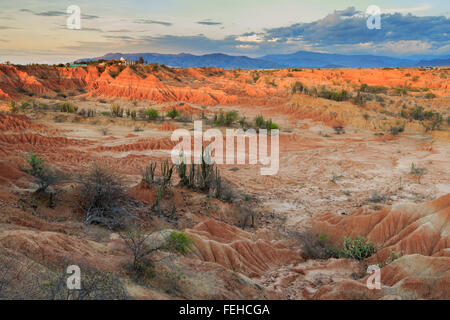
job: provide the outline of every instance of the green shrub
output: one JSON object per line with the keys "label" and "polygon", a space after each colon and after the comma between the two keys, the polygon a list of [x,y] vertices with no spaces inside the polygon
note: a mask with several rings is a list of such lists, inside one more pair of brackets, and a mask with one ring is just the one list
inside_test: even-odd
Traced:
{"label": "green shrub", "polygon": [[425,116],[424,115],[424,111],[423,107],[419,106],[416,107],[410,111],[410,117],[415,120],[424,120]]}
{"label": "green shrub", "polygon": [[319,95],[319,97],[331,100],[338,101],[342,101],[347,100],[348,96],[348,94],[346,90],[337,91],[327,90],[326,88],[322,88],[318,95]]}
{"label": "green shrub", "polygon": [[174,231],[171,233],[166,238],[166,245],[168,249],[173,251],[178,252],[184,255],[188,254],[193,241],[192,240],[187,234],[181,231]]}
{"label": "green shrub", "polygon": [[404,127],[402,126],[391,126],[389,130],[391,134],[395,136],[404,131]]}
{"label": "green shrub", "polygon": [[46,161],[47,160],[38,157],[36,153],[31,152],[25,154],[27,158],[27,163],[29,166],[29,168],[25,168],[24,171],[30,174],[30,175],[35,176],[42,172],[44,169],[43,165]]}
{"label": "green shrub", "polygon": [[272,122],[272,119],[270,119],[266,121],[265,126],[268,131],[272,130],[272,129],[276,130],[274,129],[279,129],[278,125]]}
{"label": "green shrub", "polygon": [[181,114],[174,106],[172,109],[167,112],[167,116],[172,119],[173,119],[180,116]]}
{"label": "green shrub", "polygon": [[73,113],[77,111],[78,109],[79,108],[75,106],[70,103],[66,102],[67,103],[63,103],[58,106],[59,111],[62,112]]}
{"label": "green shrub", "polygon": [[23,111],[30,106],[30,103],[26,102],[22,102],[21,106],[20,107],[21,110]]}
{"label": "green shrub", "polygon": [[270,130],[274,129],[279,129],[279,126],[271,121],[273,120],[271,119],[265,120],[263,116],[262,115],[258,115],[254,120],[255,122],[255,126],[260,129],[267,129],[270,133]]}
{"label": "green shrub", "polygon": [[369,257],[375,253],[376,249],[372,242],[366,242],[364,237],[358,235],[356,239],[352,239],[352,237],[347,238],[346,236],[344,239],[344,248],[339,251],[339,256],[353,259],[361,261]]}
{"label": "green shrub", "polygon": [[112,116],[119,117],[123,117],[124,109],[118,104],[114,104],[110,106],[110,109]]}
{"label": "green shrub", "polygon": [[217,117],[217,115],[215,115],[214,122],[216,125],[222,125],[229,126],[236,122],[238,120],[239,116],[237,112],[238,111],[230,111],[226,113],[225,114],[221,112],[220,113]]}
{"label": "green shrub", "polygon": [[300,82],[298,81],[294,83],[292,87],[292,93],[302,93],[304,89],[304,85]]}
{"label": "green shrub", "polygon": [[10,104],[10,110],[13,114],[14,113],[18,112],[18,108],[16,103],[15,101],[11,101]]}
{"label": "green shrub", "polygon": [[[21,169],[26,172],[35,178],[35,183],[38,184],[37,192],[45,192],[49,186],[54,184],[58,182],[61,178],[60,176],[56,175],[53,171],[43,165],[46,161],[46,160],[38,157],[36,154],[31,152],[32,153],[26,153],[28,167]],[[52,198],[50,201],[53,202]]]}
{"label": "green shrub", "polygon": [[360,87],[359,91],[368,93],[377,94],[382,93],[386,93],[388,89],[387,87],[381,86],[370,86],[366,84],[362,84]]}
{"label": "green shrub", "polygon": [[427,99],[432,99],[436,97],[436,95],[430,92],[426,93],[424,97]]}
{"label": "green shrub", "polygon": [[261,128],[264,126],[265,122],[264,117],[262,115],[258,115],[255,119],[255,123],[256,127]]}
{"label": "green shrub", "polygon": [[153,120],[158,118],[159,116],[159,114],[157,110],[152,108],[145,110],[145,114],[148,120]]}
{"label": "green shrub", "polygon": [[95,117],[96,113],[96,111],[92,109],[88,109],[87,113],[87,117]]}

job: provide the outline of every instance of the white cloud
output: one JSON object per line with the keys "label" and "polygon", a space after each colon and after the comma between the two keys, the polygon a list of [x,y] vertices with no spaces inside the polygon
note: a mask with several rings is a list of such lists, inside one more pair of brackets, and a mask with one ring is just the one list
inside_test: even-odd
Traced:
{"label": "white cloud", "polygon": [[258,48],[258,46],[246,44],[244,46],[244,44],[242,45],[236,45],[235,47],[239,49],[251,49]]}
{"label": "white cloud", "polygon": [[236,41],[245,42],[251,42],[260,43],[264,41],[264,39],[261,35],[255,34],[251,34],[253,35],[246,35],[240,36],[235,38]]}
{"label": "white cloud", "polygon": [[381,12],[385,14],[402,13],[406,14],[409,13],[424,11],[429,9],[432,7],[428,4],[425,4],[420,6],[411,8],[401,8],[385,9],[381,9]]}

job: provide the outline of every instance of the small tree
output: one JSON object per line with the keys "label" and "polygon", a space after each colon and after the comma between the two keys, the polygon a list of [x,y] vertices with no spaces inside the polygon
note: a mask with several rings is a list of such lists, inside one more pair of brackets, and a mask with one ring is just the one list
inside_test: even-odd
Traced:
{"label": "small tree", "polygon": [[181,113],[177,110],[176,109],[174,106],[172,109],[167,112],[167,116],[172,119],[173,119],[181,115]]}
{"label": "small tree", "polygon": [[159,115],[158,111],[152,108],[145,110],[145,114],[148,120],[153,120],[158,118],[159,116]]}
{"label": "small tree", "polygon": [[146,265],[152,265],[152,261],[146,258],[149,254],[155,251],[160,248],[152,248],[148,246],[147,239],[151,236],[151,232],[146,232],[142,229],[136,226],[134,226],[132,231],[130,231],[123,233],[119,233],[120,237],[124,240],[127,247],[131,252],[133,258],[132,262],[132,266],[135,271],[143,271]]}
{"label": "small tree", "polygon": [[38,184],[38,188],[37,192],[46,192],[48,187],[57,183],[60,179],[62,178],[50,169],[44,166],[46,160],[38,157],[35,153],[31,152],[26,154],[28,166],[27,168],[23,168],[23,172],[24,171],[31,175],[35,178],[35,183]]}

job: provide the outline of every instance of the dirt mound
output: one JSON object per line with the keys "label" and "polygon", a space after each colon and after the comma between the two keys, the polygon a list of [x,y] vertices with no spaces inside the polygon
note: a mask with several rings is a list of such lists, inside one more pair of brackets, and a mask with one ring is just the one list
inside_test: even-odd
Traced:
{"label": "dirt mound", "polygon": [[141,181],[139,184],[130,189],[129,193],[131,197],[135,198],[148,204],[152,204],[156,202],[155,201],[157,193],[155,189],[154,188],[150,188],[145,182]]}
{"label": "dirt mound", "polygon": [[10,159],[7,160],[1,161],[0,162],[0,184],[5,184],[10,182],[13,183],[18,181],[18,180],[26,175],[24,172],[19,169],[17,162]]}
{"label": "dirt mound", "polygon": [[323,286],[310,298],[315,299],[421,299],[449,299],[450,295],[450,257],[428,257],[416,254],[402,257],[381,269],[380,279],[381,283],[381,289],[368,289],[366,283],[368,276],[358,281],[354,280],[345,280]]}
{"label": "dirt mound", "polygon": [[39,126],[35,124],[27,117],[23,115],[12,114],[0,113],[0,131],[23,131],[28,129],[32,129],[37,130],[41,126]]}
{"label": "dirt mound", "polygon": [[112,146],[104,145],[95,148],[94,151],[103,152],[107,151],[122,152],[134,151],[157,150],[170,150],[177,144],[169,139],[171,138],[165,138],[161,139],[140,139],[135,143],[119,145],[110,145]]}
{"label": "dirt mound", "polygon": [[197,253],[202,260],[217,263],[229,269],[238,271],[252,277],[258,276],[275,266],[299,259],[299,256],[291,250],[276,242],[271,242],[264,240],[253,240],[250,234],[237,228],[215,220],[209,219],[186,231],[189,235],[193,238]]}
{"label": "dirt mound", "polygon": [[5,231],[0,234],[0,243],[5,248],[12,249],[25,254],[34,261],[40,261],[49,264],[59,264],[63,258],[67,261],[83,261],[100,269],[109,269],[111,270],[118,269],[123,261],[120,256],[108,255],[108,249],[106,245],[70,236],[57,232],[43,232],[28,230],[12,230],[10,231]]}
{"label": "dirt mound", "polygon": [[327,234],[330,240],[335,243],[342,244],[345,236],[355,237],[360,235],[373,242],[378,247],[378,252],[368,262],[383,263],[391,256],[391,251],[401,254],[418,254],[437,257],[442,256],[450,257],[450,194],[430,202],[422,204],[416,204],[402,203],[376,211],[371,211],[365,207],[346,215],[340,215],[332,213],[327,213],[316,216],[312,223],[314,231],[320,234]]}
{"label": "dirt mound", "polygon": [[49,137],[38,134],[27,132],[28,133],[12,134],[0,134],[0,147],[2,144],[7,145],[14,146],[16,150],[22,150],[29,149],[27,145],[40,148],[45,147],[48,151],[48,148],[60,147],[77,146],[81,146],[86,145],[86,141],[64,138],[66,137]]}

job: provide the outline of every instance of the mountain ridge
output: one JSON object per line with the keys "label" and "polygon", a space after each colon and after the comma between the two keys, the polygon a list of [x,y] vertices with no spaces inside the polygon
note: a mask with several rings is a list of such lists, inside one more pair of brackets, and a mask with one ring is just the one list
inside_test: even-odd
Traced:
{"label": "mountain ridge", "polygon": [[330,53],[323,53],[307,51],[297,51],[297,52],[286,54],[274,54],[253,58],[243,55],[235,56],[222,53],[215,53],[200,55],[196,55],[188,53],[169,54],[153,53],[108,53],[99,57],[79,59],[77,62],[105,59],[106,60],[123,58],[137,60],[140,56],[148,63],[156,63],[168,65],[174,67],[214,67],[226,69],[273,69],[294,67],[305,68],[372,68],[395,67],[436,66],[450,65],[450,59],[446,56],[437,56],[433,59],[414,59],[410,57],[404,58],[386,56],[370,55],[350,55]]}

